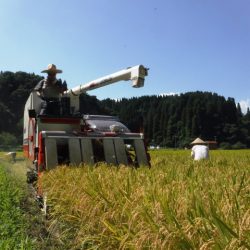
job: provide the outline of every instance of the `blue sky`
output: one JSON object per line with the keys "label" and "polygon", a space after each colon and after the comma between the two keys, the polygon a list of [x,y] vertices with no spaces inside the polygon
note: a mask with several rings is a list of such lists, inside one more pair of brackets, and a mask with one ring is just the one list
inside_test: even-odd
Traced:
{"label": "blue sky", "polygon": [[27,0],[0,0],[0,70],[33,72],[42,75],[40,71],[50,63],[56,64],[64,72],[59,77],[67,81],[69,87],[73,87],[130,66],[142,64],[150,68],[149,75],[145,82],[145,87],[137,89],[131,88],[130,83],[123,82],[93,91],[88,93],[95,95],[100,99],[107,98],[116,98],[169,93],[184,93],[190,91],[208,91],[215,92],[226,97],[234,97],[237,102],[241,102],[242,106],[250,104],[250,0],[118,0],[45,0],[41,1]]}

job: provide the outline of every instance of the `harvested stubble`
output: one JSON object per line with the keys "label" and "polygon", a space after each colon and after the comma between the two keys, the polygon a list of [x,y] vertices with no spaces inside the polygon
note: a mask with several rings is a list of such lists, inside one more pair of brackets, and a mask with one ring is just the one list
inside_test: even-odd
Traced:
{"label": "harvested stubble", "polygon": [[57,221],[60,226],[61,238],[66,247],[73,249],[189,249],[250,249],[250,182],[249,178],[250,168],[250,151],[214,151],[211,155],[211,160],[207,161],[193,162],[189,157],[189,151],[154,151],[152,155],[152,169],[142,168],[134,169],[123,166],[113,167],[101,164],[96,167],[85,166],[81,167],[60,167],[48,172],[43,175],[43,189],[47,192],[51,210],[52,222]]}

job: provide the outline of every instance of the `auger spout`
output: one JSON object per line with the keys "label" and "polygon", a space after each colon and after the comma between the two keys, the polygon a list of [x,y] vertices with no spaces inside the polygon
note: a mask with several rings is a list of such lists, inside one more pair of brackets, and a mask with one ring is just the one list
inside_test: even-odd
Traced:
{"label": "auger spout", "polygon": [[148,74],[148,69],[146,68],[142,65],[138,65],[136,66],[127,68],[117,72],[97,79],[85,84],[81,84],[76,87],[73,88],[64,92],[64,95],[67,96],[77,95],[102,87],[121,81],[127,81],[131,80],[132,82],[132,87],[138,88],[144,86],[144,82],[145,78]]}

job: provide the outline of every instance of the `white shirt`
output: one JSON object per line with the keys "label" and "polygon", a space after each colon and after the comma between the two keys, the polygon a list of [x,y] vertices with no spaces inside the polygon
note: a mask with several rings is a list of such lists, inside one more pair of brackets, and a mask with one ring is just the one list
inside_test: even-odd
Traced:
{"label": "white shirt", "polygon": [[194,159],[195,160],[208,159],[209,157],[209,150],[207,146],[205,145],[196,145],[192,147],[191,151],[191,155]]}

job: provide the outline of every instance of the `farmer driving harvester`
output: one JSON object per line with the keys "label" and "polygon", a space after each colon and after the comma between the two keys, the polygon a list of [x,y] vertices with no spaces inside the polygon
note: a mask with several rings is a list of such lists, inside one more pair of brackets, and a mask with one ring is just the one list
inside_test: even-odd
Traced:
{"label": "farmer driving harvester", "polygon": [[59,103],[59,99],[63,92],[67,90],[67,85],[65,81],[62,83],[61,79],[57,79],[56,76],[57,73],[62,73],[62,70],[56,68],[56,65],[52,64],[49,64],[46,70],[41,71],[41,73],[46,73],[48,74],[46,79],[41,80],[34,89],[37,93],[37,94],[43,101],[41,105],[41,110],[40,115],[50,115],[50,114],[54,115],[58,114],[59,110],[60,110]]}

